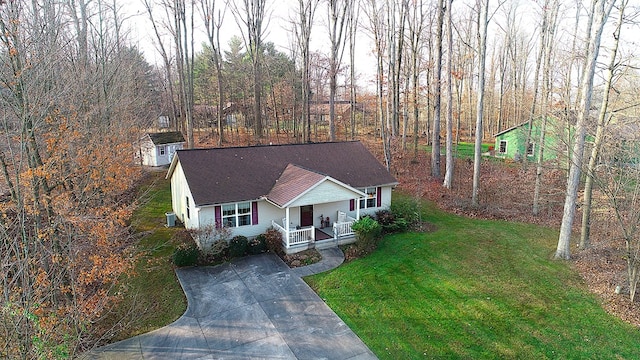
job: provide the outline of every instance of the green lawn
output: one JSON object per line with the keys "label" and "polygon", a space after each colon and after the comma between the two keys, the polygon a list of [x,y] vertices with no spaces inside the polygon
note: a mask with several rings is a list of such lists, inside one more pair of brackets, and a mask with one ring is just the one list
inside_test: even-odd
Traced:
{"label": "green lawn", "polygon": [[[605,313],[568,263],[551,260],[557,240],[557,231],[530,225],[468,219],[444,213],[427,204],[424,218],[438,227],[437,232],[398,234],[386,237],[374,253],[365,258],[348,263],[331,272],[306,279],[319,294],[381,359],[433,358],[550,358],[640,358],[640,331]],[[117,339],[127,338],[169,324],[185,312],[186,302],[170,262],[175,245],[170,239],[176,230],[164,227],[164,214],[171,206],[169,183],[156,173],[150,184],[143,186],[145,203],[134,216],[134,228],[145,234],[139,242],[141,257],[134,276],[127,282],[124,302],[105,323],[126,322],[127,330],[119,332]]]}
{"label": "green lawn", "polygon": [[[456,145],[454,143],[454,156],[457,156],[459,158],[468,158],[472,159],[475,153],[474,149],[475,143],[461,142]],[[493,143],[484,143],[481,145],[482,153],[489,152],[489,146],[493,146]],[[445,156],[446,148],[443,144],[441,147],[441,154]],[[427,146],[423,148],[430,154],[432,150],[432,146]]]}
{"label": "green lawn", "polygon": [[427,205],[426,219],[439,229],[431,234],[411,233],[388,236],[382,241],[377,251],[365,258],[348,263],[331,272],[314,276],[306,279],[331,308],[355,331],[377,356],[383,359],[436,358],[593,359],[640,358],[640,331],[605,312],[568,263],[551,260],[557,239],[556,231],[532,225],[495,221],[473,220],[443,213]]}
{"label": "green lawn", "polygon": [[153,172],[148,182],[141,186],[139,197],[142,203],[139,209],[133,215],[132,225],[138,233],[143,235],[138,243],[137,248],[140,258],[136,265],[135,274],[127,279],[123,288],[125,294],[123,301],[101,325],[108,326],[120,323],[123,330],[119,330],[115,340],[121,340],[168,325],[182,315],[186,310],[186,299],[177,279],[170,260],[176,245],[170,240],[178,228],[168,228],[164,226],[166,221],[165,212],[171,210],[171,201],[170,182],[164,179],[165,172]]}

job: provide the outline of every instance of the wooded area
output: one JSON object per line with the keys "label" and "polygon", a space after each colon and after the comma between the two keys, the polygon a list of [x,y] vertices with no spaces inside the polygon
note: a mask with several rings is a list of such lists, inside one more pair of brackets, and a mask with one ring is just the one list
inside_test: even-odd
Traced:
{"label": "wooded area", "polygon": [[[530,198],[534,218],[544,207],[544,176],[561,172],[566,180],[564,211],[556,258],[570,259],[576,209],[583,215],[580,248],[588,249],[592,209],[610,212],[611,240],[623,242],[628,276],[624,291],[634,302],[640,257],[639,199],[640,154],[636,50],[632,42],[639,8],[625,0],[472,1],[298,0],[288,14],[273,15],[278,5],[266,0],[219,2],[212,0],[141,0],[159,62],[153,65],[132,39],[135,21],[119,0],[25,1],[0,2],[0,115],[4,140],[0,142],[0,262],[2,269],[0,320],[0,357],[43,358],[68,357],[93,346],[101,336],[93,326],[122,295],[118,286],[136,262],[129,220],[137,201],[132,194],[142,169],[133,159],[138,140],[147,130],[157,128],[160,115],[170,118],[169,128],[184,132],[189,147],[198,147],[197,139],[222,146],[246,141],[246,145],[275,143],[372,139],[383,148],[382,157],[391,173],[407,171],[393,159],[416,157],[431,145],[431,173],[447,190],[468,179],[456,179],[456,143],[474,141],[472,207],[480,208],[492,200],[482,197],[481,173],[487,164],[480,147],[503,131],[528,122],[525,152],[540,147],[535,158],[519,153],[522,169],[535,165],[534,190],[521,196]],[[544,160],[546,137],[559,137],[562,150],[554,160]],[[291,34],[286,48],[269,40],[269,29],[279,25]],[[231,23],[238,30],[228,43],[221,43],[221,31]],[[364,58],[373,56],[374,69],[362,68]],[[315,51],[311,42],[322,40],[330,46]],[[532,134],[533,122],[542,120],[538,138]],[[364,54],[357,46],[360,41],[371,45]],[[367,83],[366,71],[373,71],[373,78]],[[441,166],[442,144],[446,162]]]}

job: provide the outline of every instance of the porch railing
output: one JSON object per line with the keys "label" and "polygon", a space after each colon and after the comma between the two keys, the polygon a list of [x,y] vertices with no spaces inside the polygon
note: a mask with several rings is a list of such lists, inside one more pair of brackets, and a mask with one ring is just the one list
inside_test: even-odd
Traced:
{"label": "porch railing", "polygon": [[276,222],[277,221],[272,220],[272,226],[276,229],[282,234],[283,238],[284,245],[288,248],[292,246],[306,243],[315,241],[315,229],[313,226],[311,227],[299,229],[286,229]]}
{"label": "porch railing", "polygon": [[356,220],[356,219],[346,215],[345,221],[341,222],[333,222],[333,228],[334,238],[337,239],[342,237],[354,235],[354,233],[351,227]]}

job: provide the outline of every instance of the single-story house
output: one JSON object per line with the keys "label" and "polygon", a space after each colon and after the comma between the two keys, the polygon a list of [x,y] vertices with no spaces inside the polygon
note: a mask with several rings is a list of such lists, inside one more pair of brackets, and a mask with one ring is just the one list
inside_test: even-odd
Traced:
{"label": "single-story house", "polygon": [[228,228],[232,236],[239,235],[254,237],[272,227],[282,232],[284,249],[291,253],[314,247],[322,248],[355,241],[351,225],[364,214],[373,214],[380,209],[388,209],[391,203],[392,189],[399,183],[374,156],[359,141],[345,142],[317,143],[204,149],[179,150],[171,163],[167,176],[171,181],[172,209],[178,219],[189,229],[196,229],[205,227]]}
{"label": "single-story house", "polygon": [[[530,142],[527,145],[527,138],[529,130],[529,123],[528,121],[502,131],[494,135],[495,139],[495,156],[504,159],[536,161],[539,155],[540,149],[539,141],[543,122],[543,118],[537,118],[532,123]],[[545,126],[545,137],[543,153],[543,161],[558,159],[567,156],[570,137],[573,133],[573,127],[563,122],[551,117],[549,117]]]}
{"label": "single-story house", "polygon": [[185,142],[185,140],[181,132],[159,132],[155,133],[148,133],[140,139],[140,154],[143,165],[156,167],[170,164],[177,150],[183,149]]}

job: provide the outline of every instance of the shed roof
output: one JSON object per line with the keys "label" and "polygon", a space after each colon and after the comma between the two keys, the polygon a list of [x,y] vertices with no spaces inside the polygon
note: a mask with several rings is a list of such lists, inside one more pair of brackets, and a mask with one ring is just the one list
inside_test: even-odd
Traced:
{"label": "shed roof", "polygon": [[322,178],[329,176],[334,179],[354,188],[390,185],[396,185],[397,181],[359,141],[347,142],[319,143],[202,149],[178,150],[166,177],[171,177],[177,163],[181,165],[196,205],[208,205],[258,199],[269,194],[281,196],[280,200],[287,199],[300,191],[285,192],[277,186],[278,180],[282,178],[290,184],[307,188],[311,182],[317,183]]}
{"label": "shed roof", "polygon": [[148,133],[151,140],[155,145],[160,145],[185,142],[184,137],[181,132],[160,132],[156,133]]}

